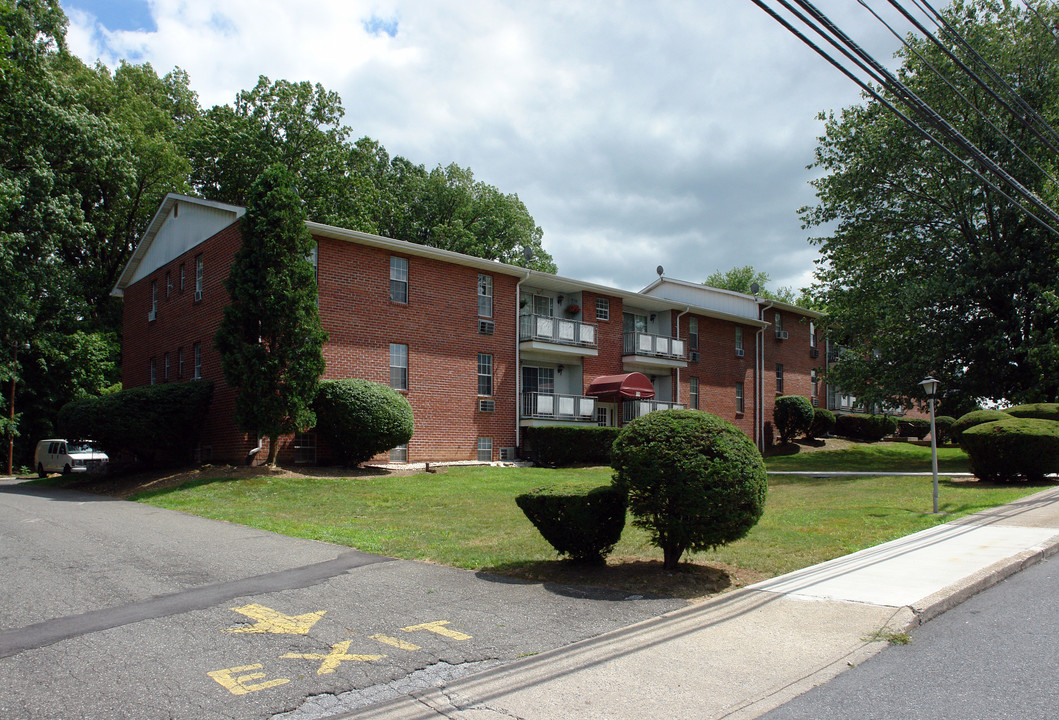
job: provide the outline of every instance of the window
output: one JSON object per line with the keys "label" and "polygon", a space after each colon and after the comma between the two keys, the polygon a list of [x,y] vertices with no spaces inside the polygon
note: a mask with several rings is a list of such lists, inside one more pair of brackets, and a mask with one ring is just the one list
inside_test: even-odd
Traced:
{"label": "window", "polygon": [[150,385],[154,385],[156,382],[156,359],[152,357],[149,363],[149,381]]}
{"label": "window", "polygon": [[609,412],[608,408],[602,407],[596,407],[596,424],[601,427],[605,427],[609,426]]}
{"label": "window", "polygon": [[201,300],[203,293],[203,260],[202,255],[195,256],[195,300]]}
{"label": "window", "polygon": [[698,336],[698,327],[697,318],[693,317],[689,319],[689,335],[688,333],[689,348],[695,350],[699,349]]}
{"label": "window", "polygon": [[811,321],[809,322],[810,344],[810,348],[817,348],[817,340],[815,332],[815,324]]}
{"label": "window", "polygon": [[493,356],[490,354],[479,353],[477,365],[478,379],[478,395],[483,396],[492,396],[493,392]]}
{"label": "window", "polygon": [[152,280],[151,285],[151,311],[149,319],[153,320],[155,316],[157,309],[157,280]]}
{"label": "window", "polygon": [[533,295],[533,313],[539,316],[550,317],[554,317],[554,302],[553,297],[541,295]]}
{"label": "window", "polygon": [[778,363],[776,365],[776,392],[782,395],[784,386],[783,377],[783,365]]}
{"label": "window", "polygon": [[202,364],[201,343],[196,341],[193,346],[193,379],[197,380],[202,378]]}
{"label": "window", "polygon": [[774,315],[774,328],[778,336],[783,331],[783,327],[782,316],[780,312],[776,312]]}
{"label": "window", "polygon": [[689,405],[690,409],[699,410],[699,382],[698,378],[692,377],[689,380]]}
{"label": "window", "polygon": [[493,313],[493,278],[489,275],[479,274],[477,287],[478,303],[478,315],[481,317],[492,317]]}
{"label": "window", "polygon": [[492,462],[492,438],[480,437],[477,442],[477,459],[482,462]]}
{"label": "window", "polygon": [[390,301],[407,304],[408,300],[408,259],[399,257],[390,257]]}
{"label": "window", "polygon": [[744,413],[744,382],[736,382],[736,413],[740,414]]}
{"label": "window", "polygon": [[315,433],[296,433],[294,437],[294,459],[296,464],[315,464],[317,460],[317,439]]}
{"label": "window", "polygon": [[184,374],[184,354],[183,349],[181,346],[177,351],[177,378],[183,378]]}
{"label": "window", "polygon": [[163,380],[168,382],[170,374],[170,355],[167,351],[164,355],[163,370]]}
{"label": "window", "polygon": [[408,463],[408,444],[404,443],[395,447],[389,451],[389,461],[392,463]]}
{"label": "window", "polygon": [[735,348],[737,352],[737,355],[741,355],[744,349],[743,340],[743,328],[737,326],[735,329]]}
{"label": "window", "polygon": [[390,343],[390,384],[392,388],[400,390],[408,390],[408,346],[403,344],[398,344]]}
{"label": "window", "polygon": [[523,393],[531,393],[554,394],[554,369],[546,367],[527,366],[523,366],[522,372],[523,388]]}
{"label": "window", "polygon": [[185,288],[185,278],[186,274],[185,270],[185,266],[182,262],[179,269],[179,290],[182,294]]}
{"label": "window", "polygon": [[814,368],[811,372],[812,394],[813,398],[818,397],[818,391],[819,387],[818,385],[819,379],[817,375],[817,372]]}
{"label": "window", "polygon": [[602,321],[608,321],[610,317],[610,312],[609,299],[605,298],[596,298],[596,319]]}
{"label": "window", "polygon": [[630,332],[636,332],[643,333],[647,332],[647,316],[630,313],[623,313],[623,331],[627,333]]}
{"label": "window", "polygon": [[171,296],[173,286],[171,272],[167,270],[166,275],[166,300]]}

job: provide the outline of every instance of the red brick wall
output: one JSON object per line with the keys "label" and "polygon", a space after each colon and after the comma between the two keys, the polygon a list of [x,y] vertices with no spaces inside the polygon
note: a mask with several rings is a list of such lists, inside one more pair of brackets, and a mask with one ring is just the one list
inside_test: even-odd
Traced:
{"label": "red brick wall", "polygon": [[[583,393],[590,383],[598,377],[623,373],[622,359],[623,351],[623,303],[620,297],[602,295],[585,290],[582,294],[583,316],[586,322],[595,323],[597,327],[597,356],[582,358]],[[596,320],[596,301],[601,297],[609,300],[609,320]]]}
{"label": "red brick wall", "polygon": [[[680,371],[679,401],[690,408],[690,378],[699,379],[699,408],[730,421],[752,438],[754,434],[754,361],[754,327],[743,326],[744,357],[737,357],[735,350],[735,323],[719,319],[691,314],[686,314],[680,318],[680,337],[689,339],[690,318],[696,317],[698,326],[698,350],[701,359],[695,363],[689,359],[688,367]],[[737,412],[736,385],[739,381],[744,383],[744,412]]]}
{"label": "red brick wall", "polygon": [[[782,327],[788,334],[788,340],[777,339],[775,329],[775,309],[767,309],[763,319],[771,325],[764,330],[763,411],[763,421],[771,427],[776,397],[783,395],[798,395],[812,399],[811,370],[823,366],[823,358],[812,358],[810,354],[810,318],[788,311],[779,311],[782,316]],[[777,390],[776,364],[783,364],[783,390]],[[826,407],[826,396],[821,402],[821,407]],[[822,382],[818,392],[824,392]],[[769,435],[766,431],[766,443]],[[817,345],[822,351],[821,343]]]}

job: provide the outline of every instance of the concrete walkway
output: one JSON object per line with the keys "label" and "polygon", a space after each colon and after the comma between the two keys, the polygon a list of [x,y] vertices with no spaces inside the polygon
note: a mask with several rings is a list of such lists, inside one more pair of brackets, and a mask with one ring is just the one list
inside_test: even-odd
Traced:
{"label": "concrete walkway", "polygon": [[1059,488],[1052,488],[1015,502],[777,578],[633,626],[392,701],[337,717],[394,720],[511,720],[601,720],[755,718],[884,649],[889,634],[908,631],[1015,572],[1059,551]]}

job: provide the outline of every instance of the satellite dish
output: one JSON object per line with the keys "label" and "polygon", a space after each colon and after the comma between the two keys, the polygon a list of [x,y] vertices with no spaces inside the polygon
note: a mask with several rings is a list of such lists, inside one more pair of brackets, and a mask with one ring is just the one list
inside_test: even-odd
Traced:
{"label": "satellite dish", "polygon": [[530,262],[532,260],[534,252],[531,246],[525,246],[523,250],[523,255],[526,262]]}
{"label": "satellite dish", "polygon": [[664,270],[663,268],[660,264],[656,269],[656,273],[661,277],[663,276]]}
{"label": "satellite dish", "polygon": [[756,296],[760,290],[760,286],[755,282],[756,283],[752,283],[751,287],[750,287],[752,294]]}

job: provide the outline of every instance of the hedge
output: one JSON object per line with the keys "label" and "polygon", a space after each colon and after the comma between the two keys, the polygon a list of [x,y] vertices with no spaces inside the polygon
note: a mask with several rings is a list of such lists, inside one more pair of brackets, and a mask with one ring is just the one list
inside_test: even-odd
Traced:
{"label": "hedge", "polygon": [[782,396],[775,399],[773,414],[774,424],[780,435],[780,444],[786,444],[792,441],[797,435],[808,432],[814,419],[814,409],[809,399],[801,396]]}
{"label": "hedge", "polygon": [[952,425],[950,429],[951,436],[956,442],[960,442],[962,433],[968,429],[984,423],[1007,419],[1013,417],[1006,413],[998,410],[977,410],[965,414],[958,418]]}
{"label": "hedge", "polygon": [[593,426],[580,427],[568,426],[542,426],[525,428],[523,432],[528,456],[538,465],[554,467],[582,464],[606,465],[610,463],[612,445],[620,432],[618,428]]}
{"label": "hedge", "polygon": [[180,462],[188,462],[196,445],[211,403],[214,387],[212,382],[203,380],[131,388],[102,396],[76,400],[64,406],[58,414],[57,427],[63,437],[96,440],[112,458],[125,452],[148,464],[163,459]]}
{"label": "hedge", "polygon": [[813,420],[806,434],[807,439],[814,439],[821,438],[832,432],[836,424],[836,417],[833,412],[824,408],[815,408]]}
{"label": "hedge", "polygon": [[929,434],[930,430],[930,421],[927,419],[902,419],[897,421],[898,427],[898,437],[913,438],[921,440]]}
{"label": "hedge", "polygon": [[609,484],[587,491],[559,486],[539,488],[516,498],[517,505],[559,555],[568,555],[577,561],[601,563],[620,539],[626,520],[626,506],[623,494]]}
{"label": "hedge", "polygon": [[990,482],[1007,482],[1019,478],[1036,482],[1049,473],[1059,472],[1059,422],[1032,418],[1010,418],[976,425],[963,431],[960,444],[970,457],[972,470],[979,479]]}
{"label": "hedge", "polygon": [[1019,418],[1031,418],[1055,421],[1059,421],[1059,403],[1036,403],[1034,404],[1027,404],[1010,407],[1005,409],[1004,412],[1011,416]]}
{"label": "hedge", "polygon": [[948,416],[935,416],[936,443],[940,445],[946,442],[953,440],[952,426],[955,422],[955,418]]}
{"label": "hedge", "polygon": [[844,437],[872,442],[876,442],[887,436],[894,434],[897,430],[897,423],[894,418],[883,415],[853,414],[839,415],[836,420],[835,434]]}
{"label": "hedge", "polygon": [[408,442],[414,431],[413,410],[407,398],[389,386],[361,379],[341,379],[321,382],[313,406],[317,419],[317,430],[329,447],[336,462],[347,465],[357,465],[370,459],[376,455]]}

